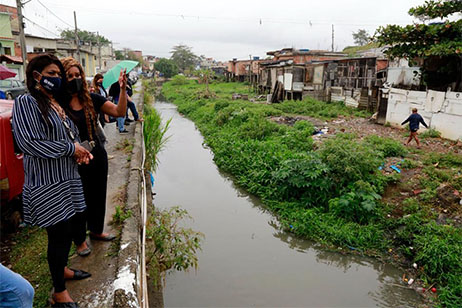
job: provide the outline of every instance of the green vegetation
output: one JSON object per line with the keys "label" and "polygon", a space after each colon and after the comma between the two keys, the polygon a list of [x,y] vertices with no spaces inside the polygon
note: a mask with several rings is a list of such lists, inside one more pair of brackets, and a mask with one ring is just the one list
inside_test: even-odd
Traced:
{"label": "green vegetation", "polygon": [[420,136],[422,139],[431,138],[439,138],[441,137],[441,133],[438,131],[432,128],[429,129],[423,132]]}
{"label": "green vegetation", "polygon": [[154,64],[155,70],[159,71],[166,78],[170,78],[178,74],[178,67],[176,63],[172,60],[164,58],[161,58]]}
{"label": "green vegetation", "polygon": [[[389,174],[379,171],[379,167],[389,159],[402,161],[410,169],[421,165],[409,157],[408,150],[399,142],[389,138],[370,136],[360,140],[356,135],[340,133],[321,142],[314,142],[312,135],[315,127],[308,121],[297,121],[293,126],[277,124],[269,119],[273,116],[305,115],[322,119],[332,119],[341,116],[345,117],[366,116],[367,113],[348,108],[340,103],[325,103],[310,99],[291,101],[270,105],[241,100],[231,100],[232,93],[247,93],[246,85],[231,83],[209,85],[218,97],[212,98],[198,98],[197,94],[204,90],[204,86],[191,81],[184,85],[163,84],[163,95],[178,106],[178,110],[193,120],[201,131],[207,143],[213,151],[216,164],[223,170],[233,175],[237,183],[253,194],[257,195],[278,216],[282,226],[296,235],[312,239],[324,244],[349,248],[370,255],[388,255],[390,250],[420,265],[419,277],[426,286],[436,282],[442,306],[462,306],[461,282],[455,277],[462,275],[462,258],[461,249],[462,231],[450,222],[439,225],[434,223],[436,218],[430,209],[434,201],[436,190],[442,182],[452,180],[450,171],[436,169],[435,164],[452,169],[462,167],[462,156],[454,154],[424,154],[423,164],[429,168],[420,178],[422,189],[429,192],[425,200],[426,191],[402,205],[392,205],[382,202],[382,195],[390,183],[396,184],[400,179],[400,174]],[[394,216],[397,211],[409,213]]]}
{"label": "green vegetation", "polygon": [[176,206],[164,210],[154,209],[154,213],[149,218],[146,229],[147,248],[146,249],[146,259],[152,277],[160,277],[164,279],[168,270],[173,269],[179,271],[187,271],[190,267],[197,268],[198,262],[196,252],[199,251],[204,235],[191,229],[180,226],[179,222],[191,218],[186,210]]}
{"label": "green vegetation", "polygon": [[[155,171],[158,161],[157,156],[164,146],[168,139],[166,135],[171,119],[170,119],[164,124],[162,124],[162,120],[160,116],[152,106],[152,101],[155,91],[155,87],[152,82],[145,82],[143,85],[145,90],[144,95],[144,124],[143,131],[146,155],[146,170]],[[176,77],[185,77],[183,76],[175,76],[174,81]]]}
{"label": "green vegetation", "polygon": [[50,290],[53,288],[47,260],[47,235],[45,230],[37,227],[26,227],[13,238],[15,243],[9,256],[12,267],[12,270],[20,274],[31,283],[35,290],[34,303],[34,308],[46,307],[50,296]]}

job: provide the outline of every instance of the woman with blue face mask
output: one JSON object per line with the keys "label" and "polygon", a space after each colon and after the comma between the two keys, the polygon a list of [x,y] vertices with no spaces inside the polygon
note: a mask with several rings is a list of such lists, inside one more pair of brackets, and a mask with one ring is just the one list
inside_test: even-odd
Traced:
{"label": "woman with blue face mask", "polygon": [[[79,128],[81,139],[87,141],[91,146],[91,152],[94,158],[88,165],[83,165],[79,166],[79,172],[81,176],[85,198],[87,206],[86,215],[86,221],[83,223],[90,232],[90,238],[94,240],[107,241],[113,240],[115,236],[103,232],[106,207],[107,179],[108,173],[108,157],[104,145],[105,140],[100,139],[98,118],[99,112],[115,117],[125,116],[127,101],[126,95],[121,95],[118,106],[99,94],[89,92],[83,69],[79,62],[70,56],[61,60],[65,70],[68,92],[71,97],[66,109],[70,117]],[[75,242],[77,249],[77,253],[81,256],[87,256],[91,251],[84,239],[82,242]],[[127,83],[127,78],[124,72],[121,70],[118,83],[125,90]],[[86,230],[84,227],[81,231],[86,235]]]}
{"label": "woman with blue face mask", "polygon": [[75,231],[86,208],[82,185],[78,170],[78,164],[88,164],[92,158],[91,153],[79,144],[80,140],[78,129],[65,113],[63,106],[68,99],[66,91],[67,84],[63,77],[65,72],[61,63],[54,55],[41,55],[32,59],[28,64],[26,72],[29,94],[19,96],[16,100],[13,109],[12,124],[15,138],[19,147],[24,152],[24,172],[23,203],[24,219],[26,223],[46,228],[48,239],[47,258],[53,282],[54,290],[52,297],[52,307],[78,307],[69,294],[65,286],[65,279],[80,280],[91,276],[88,272],[66,268],[68,256],[73,239],[77,236]]}

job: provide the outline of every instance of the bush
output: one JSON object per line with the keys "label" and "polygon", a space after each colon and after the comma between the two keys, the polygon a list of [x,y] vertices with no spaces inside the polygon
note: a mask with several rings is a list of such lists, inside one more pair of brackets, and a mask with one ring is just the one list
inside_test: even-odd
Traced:
{"label": "bush", "polygon": [[171,83],[174,85],[183,85],[187,84],[188,81],[187,80],[185,76],[183,75],[175,75],[172,79]]}
{"label": "bush", "polygon": [[306,206],[311,207],[322,206],[326,204],[329,197],[329,182],[327,176],[327,168],[316,153],[310,153],[305,155],[299,155],[295,158],[290,159],[283,161],[278,169],[272,173],[274,183],[278,188],[278,199],[283,200],[301,200]]}
{"label": "bush", "polygon": [[366,138],[366,143],[370,145],[377,150],[383,153],[383,157],[404,157],[407,153],[406,149],[400,142],[390,138],[385,138],[374,135],[371,135]]}
{"label": "bush", "polygon": [[326,141],[321,148],[319,152],[323,161],[329,168],[329,175],[332,185],[336,186],[334,190],[339,191],[349,184],[360,180],[369,181],[373,180],[382,161],[383,157],[381,153],[370,147],[358,142],[344,138],[341,134],[340,136]]}
{"label": "bush", "polygon": [[313,142],[312,135],[315,130],[313,125],[307,121],[297,121],[293,127],[288,129],[286,134],[282,138],[282,142],[286,145],[291,149],[297,151],[305,152],[313,150]]}
{"label": "bush", "polygon": [[373,218],[377,216],[377,201],[382,197],[376,193],[375,187],[365,181],[358,181],[349,187],[349,192],[343,194],[338,198],[331,199],[329,202],[329,211],[341,218],[358,223],[364,224],[368,222]]}
{"label": "bush", "polygon": [[429,138],[440,138],[442,133],[432,128],[429,129],[423,132],[420,136],[422,139]]}

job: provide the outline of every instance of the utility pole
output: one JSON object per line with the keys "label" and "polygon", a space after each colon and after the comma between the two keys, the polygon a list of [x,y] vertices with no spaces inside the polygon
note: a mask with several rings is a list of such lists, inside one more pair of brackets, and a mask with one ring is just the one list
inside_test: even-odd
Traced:
{"label": "utility pole", "polygon": [[253,56],[249,55],[250,60],[249,65],[249,94],[251,91],[251,78],[252,62],[252,57]]}
{"label": "utility pole", "polygon": [[99,69],[100,73],[102,70],[102,66],[101,68],[102,63],[101,58],[101,45],[99,33],[97,30],[97,37],[98,51],[99,65]]}
{"label": "utility pole", "polygon": [[22,10],[22,5],[21,0],[16,0],[17,9],[18,15],[18,19],[20,34],[20,44],[22,57],[23,65],[23,77],[25,81],[26,79],[26,72],[27,62],[26,64],[27,56],[27,52],[26,45],[24,28],[24,24]]}
{"label": "utility pole", "polygon": [[332,24],[332,47],[331,48],[333,53],[334,51],[334,24]]}
{"label": "utility pole", "polygon": [[78,37],[78,32],[76,16],[76,12],[74,10],[74,14],[75,32],[75,37],[77,52],[77,59],[81,64],[80,49],[80,41]]}

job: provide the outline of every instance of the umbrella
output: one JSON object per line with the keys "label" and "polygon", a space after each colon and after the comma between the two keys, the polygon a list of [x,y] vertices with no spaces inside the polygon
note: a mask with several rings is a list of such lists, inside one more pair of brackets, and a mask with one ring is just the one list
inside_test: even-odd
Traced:
{"label": "umbrella", "polygon": [[0,80],[3,80],[7,78],[15,77],[17,74],[13,71],[5,67],[0,65]]}
{"label": "umbrella", "polygon": [[126,60],[119,62],[119,63],[104,74],[103,85],[106,89],[111,86],[111,85],[117,81],[118,81],[121,69],[126,69],[127,73],[131,71],[133,68],[137,66],[139,62],[137,61]]}

